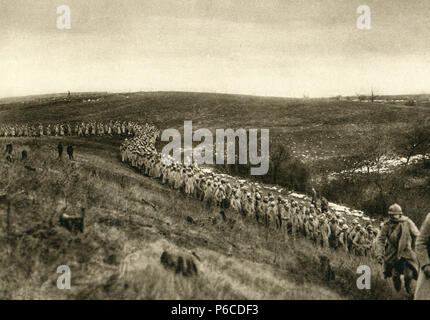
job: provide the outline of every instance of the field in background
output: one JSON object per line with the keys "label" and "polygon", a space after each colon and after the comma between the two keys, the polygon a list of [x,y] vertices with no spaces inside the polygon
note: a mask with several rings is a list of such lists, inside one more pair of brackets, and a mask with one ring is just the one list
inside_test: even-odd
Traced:
{"label": "field in background", "polygon": [[194,129],[203,128],[213,129],[220,128],[269,128],[272,137],[276,136],[302,160],[315,162],[337,156],[354,154],[354,147],[358,137],[376,128],[384,128],[392,133],[393,139],[403,130],[410,128],[418,121],[430,116],[430,108],[423,106],[408,106],[392,104],[375,104],[324,99],[299,99],[277,98],[222,94],[169,92],[155,92],[151,93],[104,94],[72,94],[70,100],[56,96],[52,97],[35,97],[9,103],[0,104],[0,123],[7,123],[52,123],[58,121],[101,120],[140,120],[156,124],[160,129],[173,128],[182,128],[185,120],[192,120]]}

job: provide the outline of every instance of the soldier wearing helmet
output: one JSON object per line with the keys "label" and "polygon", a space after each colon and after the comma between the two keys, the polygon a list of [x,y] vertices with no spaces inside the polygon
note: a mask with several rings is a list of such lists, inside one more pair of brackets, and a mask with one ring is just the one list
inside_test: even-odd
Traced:
{"label": "soldier wearing helmet", "polygon": [[236,212],[240,212],[242,209],[242,207],[239,196],[237,193],[233,193],[235,194],[232,194],[231,202],[231,206]]}
{"label": "soldier wearing helmet", "polygon": [[314,187],[312,187],[312,198],[311,203],[316,209],[317,207],[317,201],[318,201],[317,197],[317,193]]}
{"label": "soldier wearing helmet", "polygon": [[329,243],[330,247],[336,249],[337,249],[338,245],[338,238],[340,231],[337,220],[335,216],[332,216],[329,223],[330,230]]}
{"label": "soldier wearing helmet", "polygon": [[251,193],[248,192],[246,195],[247,196],[247,200],[242,206],[242,213],[243,217],[250,217],[254,216],[254,205],[252,201],[252,197]]}
{"label": "soldier wearing helmet", "polygon": [[356,228],[357,231],[354,236],[352,240],[353,248],[354,251],[357,256],[362,256],[367,254],[367,251],[370,246],[368,239],[367,241],[366,230],[359,223]]}
{"label": "soldier wearing helmet", "polygon": [[329,239],[331,232],[330,227],[326,220],[326,219],[322,214],[320,217],[319,225],[318,230],[319,228],[320,244],[323,247],[329,248]]}
{"label": "soldier wearing helmet", "polygon": [[263,215],[264,210],[263,207],[263,202],[261,196],[259,192],[257,192],[255,196],[254,210],[255,214],[255,218],[257,222],[261,222],[260,221]]}
{"label": "soldier wearing helmet", "polygon": [[352,227],[350,231],[348,232],[347,237],[347,248],[349,252],[352,252],[353,250],[353,240],[355,236],[359,231],[358,227],[359,225],[357,218],[352,221]]}
{"label": "soldier wearing helmet", "polygon": [[397,204],[393,204],[388,209],[389,220],[383,224],[377,238],[376,245],[376,254],[378,262],[383,265],[384,273],[385,278],[392,278],[394,286],[397,292],[401,290],[401,280],[400,276],[404,274],[404,283],[405,289],[408,294],[412,295],[410,284],[413,279],[417,280],[418,272],[418,262],[416,253],[413,250],[416,238],[419,234],[419,230],[411,219],[403,215],[402,208]]}
{"label": "soldier wearing helmet", "polygon": [[349,227],[348,226],[346,223],[343,223],[341,227],[341,228],[340,232],[338,236],[338,241],[339,247],[340,247],[346,252],[348,252],[348,248],[347,241]]}
{"label": "soldier wearing helmet", "polygon": [[426,218],[422,225],[420,230],[420,234],[417,239],[416,244],[416,248],[419,262],[420,266],[420,270],[415,293],[414,300],[426,300],[430,299],[430,212]]}

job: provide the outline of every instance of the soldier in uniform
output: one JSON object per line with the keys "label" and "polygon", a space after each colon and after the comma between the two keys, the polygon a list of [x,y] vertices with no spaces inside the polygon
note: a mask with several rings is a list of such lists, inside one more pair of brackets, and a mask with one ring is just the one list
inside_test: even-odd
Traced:
{"label": "soldier in uniform", "polygon": [[352,223],[352,227],[350,231],[348,232],[347,237],[347,244],[348,252],[353,252],[354,250],[353,244],[353,240],[357,232],[358,234],[359,230],[359,225],[358,220],[354,219]]}
{"label": "soldier in uniform", "polygon": [[416,249],[418,257],[420,270],[419,275],[417,282],[414,300],[430,300],[430,212],[426,218],[421,227],[419,236],[416,241]]}
{"label": "soldier in uniform", "polygon": [[276,227],[279,229],[283,228],[282,227],[283,216],[284,218],[285,216],[285,209],[283,199],[279,196],[275,208],[276,206]]}
{"label": "soldier in uniform", "polygon": [[263,223],[266,229],[267,229],[270,227],[271,221],[270,208],[269,199],[266,195],[263,199]]}
{"label": "soldier in uniform", "polygon": [[335,217],[332,217],[330,220],[329,227],[330,225],[330,231],[329,244],[331,248],[337,249],[338,245],[338,237],[340,230],[339,228]]}
{"label": "soldier in uniform", "polygon": [[392,278],[394,286],[397,292],[401,290],[401,275],[404,274],[404,283],[405,289],[408,294],[412,295],[411,288],[411,282],[414,278],[416,281],[418,274],[418,262],[416,253],[413,250],[415,240],[419,235],[419,230],[411,219],[403,215],[402,208],[397,204],[393,204],[388,209],[389,220],[383,224],[377,238],[377,250],[376,254],[379,263],[384,265],[384,278]]}
{"label": "soldier in uniform", "polygon": [[343,249],[347,254],[348,250],[347,239],[348,234],[348,230],[349,228],[347,224],[343,224],[341,228],[341,230],[338,237],[339,241],[338,240],[339,246],[339,247]]}
{"label": "soldier in uniform", "polygon": [[60,160],[62,158],[63,146],[61,142],[60,142],[57,147],[58,152],[58,156]]}
{"label": "soldier in uniform", "polygon": [[254,207],[251,196],[251,193],[247,193],[247,199],[246,203],[242,204],[242,216],[245,218],[254,216],[254,212],[253,207]]}
{"label": "soldier in uniform", "polygon": [[73,149],[72,145],[68,145],[66,150],[70,160],[73,160],[74,159],[73,154]]}
{"label": "soldier in uniform", "polygon": [[255,208],[254,207],[255,217],[257,223],[261,223],[259,222],[262,221],[263,211],[263,203],[261,195],[259,192],[257,192],[255,198],[256,199],[254,204]]}
{"label": "soldier in uniform", "polygon": [[207,181],[205,190],[204,195],[204,200],[206,203],[207,207],[211,207],[213,204],[214,200],[213,193],[213,188],[212,181],[211,179]]}
{"label": "soldier in uniform", "polygon": [[297,212],[298,209],[296,201],[293,200],[292,203],[291,212],[290,210],[291,222],[291,235],[292,235],[294,239],[298,231],[299,225],[298,213]]}
{"label": "soldier in uniform", "polygon": [[322,213],[327,213],[329,209],[329,205],[328,201],[325,197],[321,197],[321,209]]}
{"label": "soldier in uniform", "polygon": [[235,212],[240,212],[241,210],[241,205],[239,197],[237,193],[233,194],[232,193],[231,206]]}
{"label": "soldier in uniform", "polygon": [[326,220],[326,218],[322,215],[320,216],[319,227],[319,233],[320,237],[319,241],[322,247],[324,248],[328,248],[329,246],[329,239],[331,232],[330,227]]}
{"label": "soldier in uniform", "polygon": [[317,207],[317,193],[314,187],[312,187],[312,199],[311,203],[316,209]]}
{"label": "soldier in uniform", "polygon": [[352,242],[353,248],[355,255],[360,256],[364,256],[367,254],[367,250],[369,246],[369,244],[366,236],[366,232],[364,228],[359,224],[358,223],[357,228],[356,228],[358,232],[356,232],[353,238]]}
{"label": "soldier in uniform", "polygon": [[43,128],[42,124],[39,124],[39,136],[41,136],[42,138],[43,134]]}

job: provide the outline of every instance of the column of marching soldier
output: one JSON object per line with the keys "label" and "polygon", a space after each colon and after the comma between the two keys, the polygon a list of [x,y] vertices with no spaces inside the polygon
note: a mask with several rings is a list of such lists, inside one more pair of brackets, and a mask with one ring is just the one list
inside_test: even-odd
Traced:
{"label": "column of marching soldier", "polygon": [[125,139],[120,148],[122,161],[141,171],[145,175],[161,180],[161,183],[206,203],[208,207],[217,206],[226,211],[236,212],[246,220],[252,220],[271,230],[279,230],[294,238],[300,235],[323,247],[338,248],[357,255],[374,255],[375,239],[379,229],[374,227],[370,222],[363,227],[356,218],[349,222],[338,213],[332,212],[327,208],[321,208],[314,204],[273,194],[257,183],[239,180],[227,175],[204,171],[196,165],[184,165],[167,158],[163,159],[154,146],[160,130],[149,124],[142,125],[131,121],[111,121],[107,122],[95,121],[73,123],[37,124],[4,125],[0,126],[0,137],[80,136],[128,135],[132,137]]}
{"label": "column of marching soldier", "polygon": [[122,135],[124,134],[133,135],[134,133],[135,124],[130,121],[111,121],[107,122],[95,121],[89,122],[77,122],[73,124],[69,123],[60,123],[44,125],[40,123],[36,124],[0,125],[0,137],[30,137],[53,136],[68,136],[72,135],[83,136],[94,136],[117,135]]}
{"label": "column of marching soldier", "polygon": [[205,203],[207,207],[219,207],[225,213],[234,212],[248,221],[254,221],[271,230],[285,232],[285,235],[295,238],[300,235],[323,247],[340,249],[353,254],[374,256],[375,240],[378,230],[369,222],[363,227],[357,219],[353,219],[350,226],[347,220],[338,213],[332,212],[327,208],[321,208],[305,201],[295,200],[268,192],[265,187],[259,184],[236,179],[228,175],[209,172],[200,168],[195,164],[186,165],[175,161],[171,158],[162,157],[155,148],[155,142],[158,135],[158,131],[147,126],[137,135],[130,139],[126,139],[120,147],[122,161],[128,163],[142,173],[155,179],[159,179],[161,183],[181,192],[189,197],[197,199]]}
{"label": "column of marching soldier", "polygon": [[[225,174],[219,174],[200,168],[195,164],[184,164],[176,162],[171,158],[162,156],[155,148],[156,141],[160,134],[159,130],[153,125],[136,123],[131,121],[112,121],[105,123],[98,121],[71,123],[59,123],[52,125],[30,125],[0,126],[0,136],[7,137],[44,136],[65,136],[69,135],[86,136],[127,135],[120,148],[122,162],[127,163],[145,175],[160,180],[162,184],[179,191],[190,197],[204,202],[208,208],[219,207],[224,217],[231,214],[241,216],[245,221],[256,223],[274,232],[283,232],[286,237],[295,238],[300,236],[308,239],[318,246],[340,250],[359,256],[371,256],[384,266],[384,276],[393,278],[395,288],[399,291],[400,274],[404,275],[405,290],[410,293],[409,283],[412,278],[417,279],[419,270],[417,256],[412,247],[420,233],[412,220],[403,215],[401,207],[396,204],[389,207],[389,220],[377,227],[368,222],[364,226],[356,219],[351,219],[331,210],[326,201],[321,201],[321,207],[314,201],[296,200],[291,197],[273,193],[266,186],[244,180],[240,180]],[[425,258],[423,268],[425,275],[430,277],[430,260],[421,248],[420,256]],[[430,213],[427,220],[430,229]],[[428,239],[419,239],[421,244]]]}

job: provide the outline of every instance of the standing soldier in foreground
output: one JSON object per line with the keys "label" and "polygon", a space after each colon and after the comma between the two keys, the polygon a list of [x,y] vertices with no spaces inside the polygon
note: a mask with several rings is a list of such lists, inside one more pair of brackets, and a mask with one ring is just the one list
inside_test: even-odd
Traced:
{"label": "standing soldier in foreground", "polygon": [[398,293],[401,289],[401,274],[404,274],[404,283],[405,289],[408,294],[412,295],[411,284],[412,279],[417,279],[418,273],[418,262],[416,253],[413,250],[415,240],[419,234],[419,230],[411,219],[403,215],[402,209],[398,204],[394,204],[389,207],[389,220],[383,224],[377,238],[376,245],[376,254],[378,262],[384,265],[384,278],[392,278],[395,289]]}
{"label": "standing soldier in foreground", "polygon": [[416,241],[416,249],[418,257],[420,268],[419,277],[418,277],[415,295],[415,300],[430,300],[430,212],[426,218],[421,227],[420,234]]}

